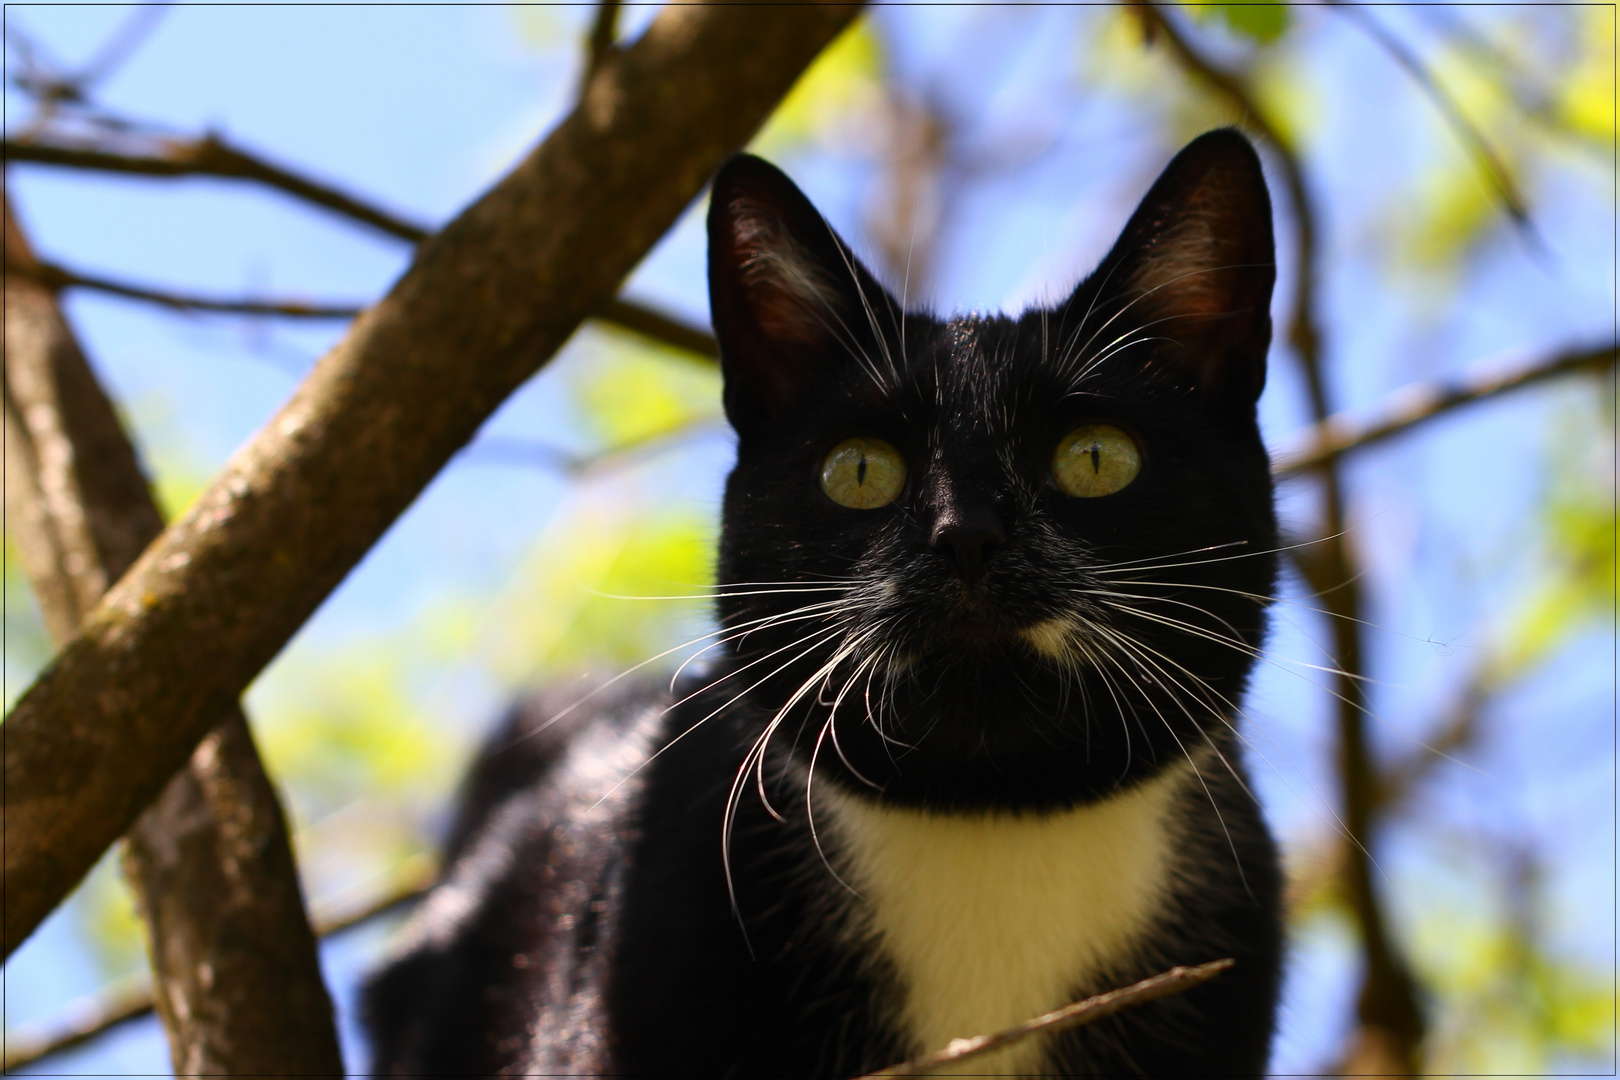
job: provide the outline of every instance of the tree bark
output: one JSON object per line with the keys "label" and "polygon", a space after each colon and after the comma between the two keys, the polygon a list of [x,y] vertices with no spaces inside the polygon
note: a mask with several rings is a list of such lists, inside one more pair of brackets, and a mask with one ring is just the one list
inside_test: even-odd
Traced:
{"label": "tree bark", "polygon": [[[124,868],[146,925],[156,995],[177,1075],[271,1073],[342,1076],[340,1051],[280,803],[260,764],[244,716],[234,705],[125,837]],[[3,387],[7,515],[24,567],[36,591],[48,631],[59,645],[72,639],[84,615],[162,529],[161,514],[138,463],[137,454],[49,291],[18,274],[35,260],[7,198],[3,204],[5,278]]]}
{"label": "tree bark", "polygon": [[188,513],[155,541],[85,620],[81,630],[0,725],[4,746],[4,947],[8,956],[157,794],[218,717],[500,403],[551,357],[584,318],[605,306],[625,276],[677,218],[725,156],[743,144],[812,59],[858,12],[854,5],[702,6],[667,7],[633,46],[608,54],[573,113],[509,175],[418,250],[414,263],[386,298],[358,319],[343,342],[323,358],[282,410],[230,462]]}

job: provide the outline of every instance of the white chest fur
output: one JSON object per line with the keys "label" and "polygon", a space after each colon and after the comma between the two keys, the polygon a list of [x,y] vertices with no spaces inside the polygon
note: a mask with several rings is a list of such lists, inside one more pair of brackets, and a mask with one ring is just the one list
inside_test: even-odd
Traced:
{"label": "white chest fur", "polygon": [[[828,806],[866,925],[900,978],[905,998],[896,1010],[918,1053],[936,1050],[954,1038],[994,1032],[1066,1003],[1078,984],[1127,957],[1163,902],[1174,846],[1171,807],[1189,776],[1186,768],[1171,768],[1158,778],[1101,804],[1045,816],[938,814],[886,807],[846,795],[832,795]],[[1038,1068],[1041,1047],[1038,1038],[963,1066],[966,1073],[1014,1073]]]}

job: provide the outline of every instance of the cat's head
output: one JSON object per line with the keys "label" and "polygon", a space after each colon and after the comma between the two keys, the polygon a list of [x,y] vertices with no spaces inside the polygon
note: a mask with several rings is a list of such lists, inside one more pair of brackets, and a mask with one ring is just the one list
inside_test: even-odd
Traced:
{"label": "cat's head", "polygon": [[1230,724],[1261,637],[1276,566],[1271,478],[1254,411],[1264,380],[1274,268],[1270,207],[1258,159],[1243,136],[1226,129],[1197,138],[1168,165],[1097,270],[1063,302],[1019,315],[940,318],[904,311],[787,178],[760,158],[737,156],[716,177],[709,217],[711,303],[725,377],[725,409],[738,434],[738,461],[726,488],[719,571],[720,613],[735,660],[724,687],[779,724],[773,740],[850,788],[920,805],[1042,808],[1088,801],[1153,773]]}

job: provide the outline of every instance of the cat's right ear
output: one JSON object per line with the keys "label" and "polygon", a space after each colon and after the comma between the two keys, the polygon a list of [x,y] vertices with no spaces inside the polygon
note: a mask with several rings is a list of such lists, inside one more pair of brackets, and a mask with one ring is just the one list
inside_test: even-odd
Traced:
{"label": "cat's right ear", "polygon": [[739,153],[720,170],[713,185],[708,224],[711,311],[725,377],[725,409],[734,427],[743,434],[766,428],[791,407],[797,394],[821,377],[850,349],[866,349],[870,322],[863,308],[863,294],[875,304],[884,292],[797,187],[782,172],[760,158]]}

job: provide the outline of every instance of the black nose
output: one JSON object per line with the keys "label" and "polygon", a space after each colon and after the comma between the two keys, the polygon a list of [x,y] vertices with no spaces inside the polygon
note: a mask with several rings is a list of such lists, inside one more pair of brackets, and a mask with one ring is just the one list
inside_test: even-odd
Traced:
{"label": "black nose", "polygon": [[991,553],[1005,543],[1005,532],[1000,522],[992,514],[981,514],[965,519],[941,521],[936,527],[931,538],[931,546],[936,550],[952,552],[959,575],[965,582],[975,583],[983,577],[985,561]]}

